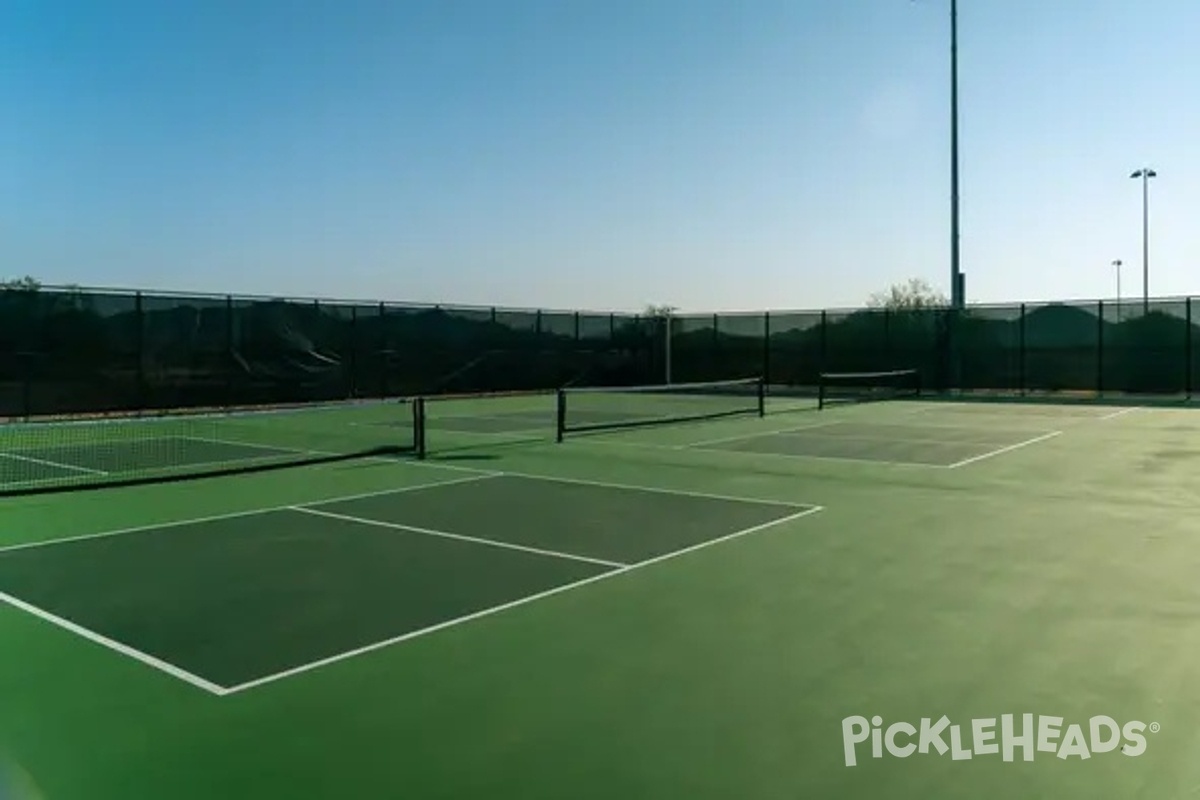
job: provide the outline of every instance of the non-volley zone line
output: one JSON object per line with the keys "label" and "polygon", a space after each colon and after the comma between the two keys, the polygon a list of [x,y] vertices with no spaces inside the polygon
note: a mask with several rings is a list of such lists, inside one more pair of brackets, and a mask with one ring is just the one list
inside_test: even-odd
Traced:
{"label": "non-volley zone line", "polygon": [[[385,639],[235,685],[223,685],[72,621],[11,594],[0,593],[0,601],[213,695],[221,696],[237,693],[511,609],[729,541],[815,514],[824,509],[817,505],[739,497],[604,481],[481,470],[462,477],[461,472],[471,468],[455,467],[461,476],[407,486],[204,516],[43,541],[0,547],[0,553],[50,547],[93,539],[139,534],[153,534],[187,525],[279,512],[297,512],[342,519],[346,522],[397,529],[427,536],[459,540],[467,544],[523,551],[546,557],[590,562],[605,570],[590,576],[498,604]],[[319,507],[349,500],[393,495],[490,480],[504,477],[705,498],[780,507],[777,517],[636,562],[628,563],[522,545],[356,516],[350,517],[323,510]]]}

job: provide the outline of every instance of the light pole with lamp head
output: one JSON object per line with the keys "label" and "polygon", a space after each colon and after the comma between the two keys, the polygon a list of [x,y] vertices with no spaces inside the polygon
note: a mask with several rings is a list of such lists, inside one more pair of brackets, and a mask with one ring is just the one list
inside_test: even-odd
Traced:
{"label": "light pole with lamp head", "polygon": [[1116,290],[1117,308],[1118,322],[1122,317],[1121,277],[1121,267],[1124,261],[1117,259],[1110,262],[1116,269]]}
{"label": "light pole with lamp head", "polygon": [[1144,305],[1143,313],[1148,313],[1149,298],[1148,277],[1149,273],[1148,260],[1148,187],[1149,179],[1157,177],[1157,173],[1152,168],[1142,168],[1131,174],[1130,178],[1142,180],[1143,198],[1143,301]]}

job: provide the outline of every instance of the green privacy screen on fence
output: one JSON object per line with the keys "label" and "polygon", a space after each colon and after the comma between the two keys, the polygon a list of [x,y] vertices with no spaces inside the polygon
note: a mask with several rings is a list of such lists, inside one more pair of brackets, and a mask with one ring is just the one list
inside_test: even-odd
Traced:
{"label": "green privacy screen on fence", "polygon": [[772,388],[816,388],[822,373],[916,369],[927,389],[1016,394],[1138,393],[1172,396],[1189,395],[1200,379],[1200,335],[1194,299],[1170,299],[1142,302],[1037,303],[912,311],[859,310],[677,315],[665,320],[629,314],[368,303],[47,288],[0,290],[0,417],[20,417],[313,402],[404,395],[548,390],[576,386],[617,386],[675,382],[716,381],[763,376]]}

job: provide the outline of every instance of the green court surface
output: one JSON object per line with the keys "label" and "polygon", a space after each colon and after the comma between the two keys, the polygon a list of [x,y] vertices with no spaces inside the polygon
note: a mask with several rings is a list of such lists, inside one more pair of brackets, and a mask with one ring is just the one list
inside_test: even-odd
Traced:
{"label": "green court surface", "polygon": [[[769,400],[767,415],[555,437],[555,398],[550,396],[430,401],[427,410],[428,459],[370,457],[231,477],[0,500],[0,776],[20,771],[47,800],[382,797],[429,798],[1181,798],[1197,796],[1200,696],[1193,670],[1200,652],[1200,493],[1197,413],[1188,409],[910,401],[815,409],[809,400]],[[0,457],[0,483],[66,471],[154,467],[274,457],[269,448],[323,450],[341,425],[361,444],[392,435],[396,408],[365,417],[330,416],[258,439],[254,423],[213,437],[168,428],[144,441],[29,440]],[[603,424],[622,412],[595,407],[582,420]],[[1007,718],[1030,731],[1030,747],[1003,729]]]}

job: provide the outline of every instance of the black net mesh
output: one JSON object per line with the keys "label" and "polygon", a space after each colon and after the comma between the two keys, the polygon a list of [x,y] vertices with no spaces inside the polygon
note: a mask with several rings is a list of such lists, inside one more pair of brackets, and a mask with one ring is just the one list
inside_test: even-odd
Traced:
{"label": "black net mesh", "polygon": [[872,372],[848,373],[827,373],[822,375],[819,394],[819,407],[823,408],[834,405],[889,400],[918,396],[921,391],[920,372],[914,369],[904,369]]}
{"label": "black net mesh", "polygon": [[558,394],[558,430],[560,440],[565,434],[668,424],[733,416],[763,413],[763,385],[760,379],[732,381],[684,383],[666,385],[565,389]]}
{"label": "black net mesh", "polygon": [[1024,319],[1024,363],[1025,389],[1036,392],[1079,393],[1093,393],[1099,391],[1100,339],[1099,315],[1100,309],[1099,303],[1081,304],[1054,303],[1050,304],[1026,304]]}
{"label": "black net mesh", "polygon": [[31,414],[30,395],[35,353],[40,346],[36,337],[42,326],[41,298],[37,292],[0,287],[0,417],[6,418],[23,417]]}
{"label": "black net mesh", "polygon": [[242,399],[231,395],[235,388],[237,363],[231,363],[231,323],[228,299],[223,297],[203,297],[142,295],[142,365],[145,389],[145,406],[149,409],[203,407],[212,408],[224,406]]}
{"label": "black net mesh", "polygon": [[574,363],[577,367],[562,381],[561,386],[592,385],[602,386],[614,385],[623,381],[622,375],[629,371],[630,354],[617,346],[615,334],[616,318],[611,314],[591,314],[582,312],[576,316],[578,336]]}
{"label": "black net mesh", "polygon": [[[668,381],[667,325],[657,316],[500,309],[134,293],[50,288],[34,289],[0,288],[0,417],[10,419],[338,402],[355,398],[548,390],[563,387],[654,386]],[[673,318],[669,350],[671,382],[692,383],[761,376],[779,393],[816,394],[821,373],[871,373],[916,370],[924,389],[1072,394],[1119,393],[1178,395],[1200,386],[1200,322],[1189,300],[1155,300],[1145,307],[1142,302],[975,306],[961,312],[882,310],[756,314],[683,315]]]}
{"label": "black net mesh", "polygon": [[35,331],[40,343],[29,359],[31,383],[28,398],[31,414],[71,414],[79,405],[93,412],[111,412],[136,407],[140,401],[137,318],[138,300],[136,296],[66,290],[42,293],[43,314],[40,329]]}
{"label": "black net mesh", "polygon": [[366,457],[421,453],[424,426],[420,403],[383,403],[374,401],[216,413],[175,413],[142,417],[117,417],[89,420],[10,423],[0,428],[0,495],[120,485],[235,474]]}
{"label": "black net mesh", "polygon": [[358,398],[379,398],[387,396],[384,388],[385,360],[383,353],[385,349],[382,304],[360,304],[352,308],[352,326],[349,344],[349,368],[350,396]]}
{"label": "black net mesh", "polygon": [[718,315],[716,323],[715,351],[712,355],[719,376],[724,378],[765,377],[767,369],[766,334],[766,314],[732,314]]}
{"label": "black net mesh", "polygon": [[1173,301],[1155,301],[1147,308],[1142,302],[1110,303],[1104,305],[1103,358],[1103,387],[1105,391],[1171,395],[1185,393],[1188,382],[1188,351],[1192,334],[1187,321],[1187,300]]}
{"label": "black net mesh", "polygon": [[526,391],[553,387],[558,379],[558,357],[553,347],[544,345],[541,335],[541,314],[535,311],[497,310],[494,314],[494,321],[487,333],[488,351],[472,378],[470,391]]}
{"label": "black net mesh", "polygon": [[946,377],[951,386],[970,391],[1019,391],[1023,386],[1022,329],[1022,306],[979,306],[950,317],[950,356],[952,377]]}
{"label": "black net mesh", "polygon": [[540,316],[540,356],[544,364],[537,389],[562,387],[586,380],[591,366],[591,360],[586,345],[577,338],[578,315],[570,312],[542,312]]}
{"label": "black net mesh", "polygon": [[421,315],[415,344],[423,350],[425,363],[429,365],[430,378],[422,391],[433,394],[457,394],[478,392],[483,382],[482,376],[490,373],[486,363],[495,348],[495,326],[492,309],[443,307]]}
{"label": "black net mesh", "polygon": [[381,392],[384,397],[409,396],[430,390],[438,373],[438,357],[441,353],[435,351],[436,342],[423,338],[422,329],[436,312],[427,307],[384,304],[379,323],[381,329],[377,344],[371,346],[377,349]]}
{"label": "black net mesh", "polygon": [[235,406],[329,401],[349,398],[352,393],[352,376],[354,307],[303,301],[234,299],[231,326]]}
{"label": "black net mesh", "polygon": [[[732,377],[721,372],[723,366],[715,356],[718,351],[716,321],[713,315],[697,316],[676,316],[671,318],[671,381],[676,382],[695,382],[721,380]],[[742,375],[735,377],[749,377]]]}
{"label": "black net mesh", "polygon": [[612,345],[618,356],[602,385],[638,385],[664,383],[665,379],[665,320],[657,318],[648,318],[637,315],[614,315]]}
{"label": "black net mesh", "polygon": [[579,315],[572,312],[542,312],[540,318],[541,336],[544,346],[575,349],[575,344],[578,338],[577,331],[577,322]]}
{"label": "black net mesh", "polygon": [[803,387],[810,388],[815,392],[822,369],[822,315],[818,312],[772,313],[768,320],[769,328],[768,381],[773,387]]}
{"label": "black net mesh", "polygon": [[830,312],[826,314],[823,372],[865,372],[883,369],[890,361],[890,346],[888,338],[887,315],[884,311],[862,310],[850,312]]}
{"label": "black net mesh", "polygon": [[881,369],[890,370],[916,370],[931,387],[941,387],[946,383],[944,374],[946,349],[948,344],[949,311],[940,309],[892,310],[887,315],[888,345],[887,349],[888,361]]}
{"label": "black net mesh", "polygon": [[1200,320],[1197,316],[1200,310],[1194,298],[1187,299],[1185,310],[1187,318],[1190,322],[1189,352],[1188,381],[1187,389],[1190,396],[1200,391]]}

